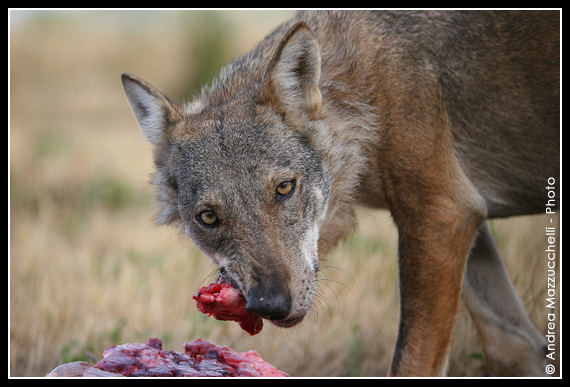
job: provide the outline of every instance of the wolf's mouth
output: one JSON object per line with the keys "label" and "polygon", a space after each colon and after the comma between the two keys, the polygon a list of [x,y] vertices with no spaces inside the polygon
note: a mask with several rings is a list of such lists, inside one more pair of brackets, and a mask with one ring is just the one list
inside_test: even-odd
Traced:
{"label": "wolf's mouth", "polygon": [[299,323],[304,319],[305,315],[301,315],[303,316],[298,316],[288,317],[284,319],[276,320],[267,320],[269,321],[275,325],[279,327],[286,328],[293,327],[293,326],[298,324]]}
{"label": "wolf's mouth", "polygon": [[[281,317],[276,315],[272,317],[271,315],[259,315],[253,312],[251,314],[270,322],[275,325],[282,328],[287,328],[292,327],[300,323],[304,318],[306,314],[305,313],[301,314],[298,313],[292,316]],[[229,284],[235,288],[240,290],[241,294],[247,294],[247,292],[244,292],[238,284],[238,281],[235,281],[225,270],[221,270],[215,282],[218,283],[225,283]]]}

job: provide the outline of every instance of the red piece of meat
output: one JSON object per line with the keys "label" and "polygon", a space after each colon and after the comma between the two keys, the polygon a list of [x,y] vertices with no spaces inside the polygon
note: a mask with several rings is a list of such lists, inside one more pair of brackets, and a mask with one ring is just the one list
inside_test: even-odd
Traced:
{"label": "red piece of meat", "polygon": [[211,359],[215,359],[220,362],[227,365],[235,370],[236,376],[245,377],[256,377],[260,376],[269,377],[280,377],[289,376],[284,372],[277,369],[269,363],[263,360],[257,351],[251,350],[245,352],[239,353],[232,350],[226,346],[219,346],[203,340],[197,339],[184,345],[185,349],[185,353],[194,358]]}
{"label": "red piece of meat", "polygon": [[204,361],[195,357],[173,351],[162,351],[162,343],[159,339],[151,338],[146,344],[134,343],[113,346],[104,351],[103,359],[94,366],[101,370],[134,377],[149,376],[238,376],[233,368],[215,359],[208,359]]}
{"label": "red piece of meat", "polygon": [[220,320],[224,320],[235,321],[239,323],[240,327],[246,331],[251,335],[255,335],[261,331],[263,326],[263,322],[261,318],[248,312],[245,307],[246,301],[241,292],[228,283],[212,283],[207,286],[200,288],[192,298],[197,301],[197,307],[201,312]]}
{"label": "red piece of meat", "polygon": [[239,377],[284,377],[288,375],[263,360],[257,352],[253,350],[241,353],[236,352],[225,346],[221,346],[199,339],[184,344],[185,352],[168,351],[162,350],[162,341],[156,338],[150,338],[145,344],[133,343],[112,346],[104,351],[102,360],[94,366],[84,362],[76,362],[60,365],[46,376],[55,377],[123,377],[218,377],[222,376]]}

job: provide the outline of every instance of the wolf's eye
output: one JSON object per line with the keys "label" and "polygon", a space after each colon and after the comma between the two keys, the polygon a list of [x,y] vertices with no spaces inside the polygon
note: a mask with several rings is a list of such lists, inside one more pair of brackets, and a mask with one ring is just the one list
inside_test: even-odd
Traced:
{"label": "wolf's eye", "polygon": [[200,222],[201,223],[207,226],[216,226],[218,222],[218,218],[216,214],[214,212],[206,210],[207,211],[203,211],[199,214],[198,218]]}
{"label": "wolf's eye", "polygon": [[290,195],[291,195],[294,190],[295,186],[295,180],[290,180],[292,181],[285,181],[279,184],[276,189],[277,194],[279,198],[284,198]]}

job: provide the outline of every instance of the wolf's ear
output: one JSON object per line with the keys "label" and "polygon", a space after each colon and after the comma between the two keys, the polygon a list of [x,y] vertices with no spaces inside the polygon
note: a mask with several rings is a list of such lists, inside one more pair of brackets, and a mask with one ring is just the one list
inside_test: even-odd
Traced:
{"label": "wolf's ear", "polygon": [[261,100],[273,104],[286,118],[296,122],[308,119],[312,120],[318,118],[322,103],[321,95],[318,84],[320,79],[321,61],[319,44],[305,22],[298,22],[291,28],[278,45],[275,53],[269,65],[260,94]]}
{"label": "wolf's ear", "polygon": [[132,110],[145,136],[152,144],[156,145],[163,141],[167,136],[167,132],[174,122],[180,118],[180,108],[157,89],[140,78],[132,74],[124,73],[121,78],[123,86]]}

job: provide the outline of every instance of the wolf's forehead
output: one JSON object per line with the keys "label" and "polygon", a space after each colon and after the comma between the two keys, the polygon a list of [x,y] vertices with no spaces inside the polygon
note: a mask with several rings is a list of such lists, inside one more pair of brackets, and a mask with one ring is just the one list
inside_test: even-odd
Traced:
{"label": "wolf's forehead", "polygon": [[246,123],[239,126],[227,126],[219,125],[203,132],[193,138],[178,142],[173,157],[173,163],[178,179],[192,179],[200,184],[220,186],[228,182],[240,181],[243,186],[249,181],[261,178],[269,169],[287,166],[287,157],[278,147],[271,145],[269,140],[262,130]]}
{"label": "wolf's forehead", "polygon": [[194,138],[202,133],[226,127],[240,127],[256,118],[256,109],[255,100],[248,93],[244,92],[233,96],[227,96],[223,100],[218,100],[210,96],[201,96],[196,98],[183,106],[183,119],[173,131],[173,138],[179,140]]}
{"label": "wolf's forehead", "polygon": [[222,163],[228,161],[234,164],[238,161],[240,165],[248,165],[253,163],[277,161],[293,153],[290,149],[295,147],[297,142],[292,132],[285,127],[280,120],[252,115],[244,117],[242,113],[236,115],[233,109],[217,109],[211,112],[205,112],[184,121],[184,132],[191,135],[174,136],[174,140],[183,153],[187,154],[188,158],[212,161]]}
{"label": "wolf's forehead", "polygon": [[204,162],[208,161],[218,164],[228,164],[232,165],[238,162],[241,165],[246,165],[257,162],[261,159],[265,159],[275,153],[274,146],[269,142],[270,140],[264,130],[250,121],[233,123],[230,124],[220,121],[208,123],[210,127],[203,127],[200,133],[192,138],[179,142],[179,149],[196,162],[202,161]]}

